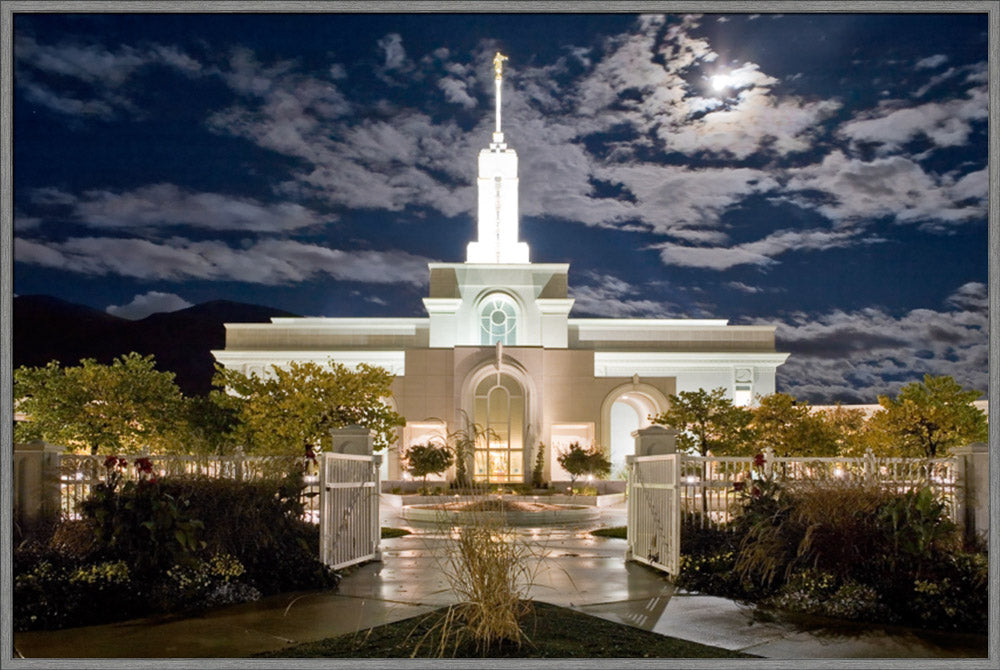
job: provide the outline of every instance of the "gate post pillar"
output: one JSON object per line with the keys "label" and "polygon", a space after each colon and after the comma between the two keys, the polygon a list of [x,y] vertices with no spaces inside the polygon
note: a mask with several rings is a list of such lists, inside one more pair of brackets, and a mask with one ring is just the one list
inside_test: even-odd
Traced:
{"label": "gate post pillar", "polygon": [[645,428],[639,429],[631,433],[635,441],[635,456],[663,455],[676,453],[676,439],[679,431],[659,425],[652,425]]}
{"label": "gate post pillar", "polygon": [[629,454],[625,457],[628,476],[627,484],[626,509],[627,513],[626,522],[626,537],[627,541],[624,559],[627,562],[633,560],[632,542],[634,515],[634,511],[633,506],[636,500],[635,481],[636,474],[634,461],[636,454]]}
{"label": "gate post pillar", "polygon": [[36,440],[23,444],[15,444],[14,449],[13,503],[14,511],[14,522],[20,524],[25,530],[44,520],[58,516],[61,509],[61,489],[60,476],[61,456],[64,450],[61,446],[51,445],[40,440]]}
{"label": "gate post pillar", "polygon": [[359,455],[373,455],[373,439],[372,432],[366,427],[358,425],[352,425],[343,427],[331,429],[330,433],[332,438],[332,452],[337,453]]}
{"label": "gate post pillar", "polygon": [[372,521],[373,527],[372,533],[375,539],[374,560],[380,562],[383,560],[383,553],[381,543],[381,521],[379,511],[379,497],[381,489],[380,474],[380,468],[383,457],[381,454],[372,454],[372,464],[374,484],[373,495],[375,499],[375,514]]}
{"label": "gate post pillar", "polygon": [[961,447],[953,448],[951,452],[956,460],[956,489],[955,494],[958,499],[957,511],[959,512],[958,524],[963,527],[966,537],[971,538],[977,535],[984,540],[988,540],[990,530],[989,525],[989,449],[986,443],[978,442]]}

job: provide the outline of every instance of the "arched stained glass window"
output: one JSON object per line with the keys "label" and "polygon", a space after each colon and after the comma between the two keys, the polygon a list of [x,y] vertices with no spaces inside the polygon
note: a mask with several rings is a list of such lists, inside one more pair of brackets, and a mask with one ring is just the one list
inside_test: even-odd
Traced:
{"label": "arched stained glass window", "polygon": [[481,381],[475,390],[474,405],[474,421],[487,429],[487,439],[476,448],[474,460],[474,480],[490,482],[524,482],[524,472],[525,396],[521,386],[515,379],[503,373],[498,377],[492,375]]}
{"label": "arched stained glass window", "polygon": [[510,297],[503,294],[496,293],[488,296],[481,304],[480,311],[481,341],[482,345],[493,345],[499,342],[505,345],[516,345],[517,310],[516,305]]}

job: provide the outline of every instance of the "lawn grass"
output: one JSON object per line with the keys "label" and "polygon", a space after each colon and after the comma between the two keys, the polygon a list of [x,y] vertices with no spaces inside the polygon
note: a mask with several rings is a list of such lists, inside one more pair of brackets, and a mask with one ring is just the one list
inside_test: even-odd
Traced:
{"label": "lawn grass", "polygon": [[627,539],[627,526],[621,526],[617,527],[600,528],[592,531],[589,533],[594,536],[621,539]]}
{"label": "lawn grass", "polygon": [[[529,642],[520,648],[513,645],[490,649],[487,654],[477,650],[471,642],[463,644],[456,650],[449,645],[447,655],[462,658],[484,657],[497,658],[753,658],[749,655],[660,635],[546,603],[534,602],[532,611],[521,621]],[[409,658],[416,645],[443,617],[448,608],[441,608],[431,613],[376,627],[315,642],[302,644],[255,656],[273,658]],[[431,636],[421,644],[419,658],[433,655],[435,639]]]}
{"label": "lawn grass", "polygon": [[391,527],[381,527],[381,539],[387,539],[399,537],[411,534],[410,531],[404,529]]}

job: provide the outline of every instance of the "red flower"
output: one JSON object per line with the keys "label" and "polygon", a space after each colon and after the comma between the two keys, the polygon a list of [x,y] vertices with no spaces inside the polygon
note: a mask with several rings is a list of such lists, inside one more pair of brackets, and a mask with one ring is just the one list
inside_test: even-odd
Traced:
{"label": "red flower", "polygon": [[733,483],[733,486],[734,490],[738,492],[744,490],[746,484],[742,481],[738,481]]}
{"label": "red flower", "polygon": [[763,453],[758,452],[754,457],[754,467],[760,468],[764,466],[765,462],[765,458]]}
{"label": "red flower", "polygon": [[754,497],[760,497],[762,493],[761,489],[759,487],[755,486],[754,486],[751,492]]}
{"label": "red flower", "polygon": [[113,455],[106,457],[104,464],[105,469],[111,469],[116,467],[118,463],[117,457]]}
{"label": "red flower", "polygon": [[151,460],[144,457],[135,460],[134,464],[137,472],[145,474],[151,474],[153,469]]}

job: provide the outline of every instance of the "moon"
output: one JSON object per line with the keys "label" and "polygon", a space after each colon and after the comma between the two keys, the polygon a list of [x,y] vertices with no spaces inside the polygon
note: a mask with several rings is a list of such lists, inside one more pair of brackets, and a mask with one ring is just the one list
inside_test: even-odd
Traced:
{"label": "moon", "polygon": [[717,91],[720,91],[733,85],[733,80],[731,76],[727,74],[719,74],[711,77],[710,81],[713,89]]}

